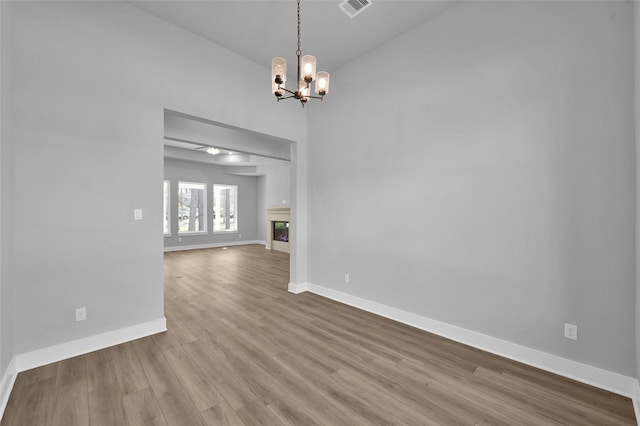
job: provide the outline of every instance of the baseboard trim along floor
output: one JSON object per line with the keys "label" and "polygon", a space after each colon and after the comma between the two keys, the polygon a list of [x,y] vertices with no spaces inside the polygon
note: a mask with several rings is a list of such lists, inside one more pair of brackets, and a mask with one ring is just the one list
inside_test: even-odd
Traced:
{"label": "baseboard trim along floor", "polygon": [[530,348],[442,322],[425,317],[325,287],[307,282],[298,284],[289,283],[289,292],[297,294],[307,291],[359,309],[379,315],[455,341],[516,361],[587,384],[633,399],[637,419],[640,418],[637,407],[637,402],[640,395],[640,387],[637,379]]}
{"label": "baseboard trim along floor", "polygon": [[163,252],[168,252],[199,249],[215,248],[231,246],[247,245],[254,244],[266,245],[266,241],[262,240],[252,240],[250,241],[240,241],[228,242],[212,243],[192,245],[176,246],[165,247]]}
{"label": "baseboard trim along floor", "polygon": [[102,349],[158,333],[166,331],[166,317],[160,319],[139,324],[91,336],[17,355],[16,357],[16,370],[18,373],[24,371]]}
{"label": "baseboard trim along floor", "polygon": [[0,383],[0,420],[4,412],[18,373],[81,355],[162,332],[167,331],[166,318],[163,317],[159,319],[107,332],[20,354],[13,357]]}
{"label": "baseboard trim along floor", "polygon": [[16,357],[14,356],[11,360],[8,367],[5,372],[0,383],[0,420],[6,408],[12,390],[18,373],[16,367]]}

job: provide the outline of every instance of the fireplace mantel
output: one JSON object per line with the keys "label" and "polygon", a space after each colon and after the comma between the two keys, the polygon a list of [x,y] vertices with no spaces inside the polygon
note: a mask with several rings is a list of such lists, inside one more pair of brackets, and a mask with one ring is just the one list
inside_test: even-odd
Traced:
{"label": "fireplace mantel", "polygon": [[267,233],[266,248],[286,252],[290,252],[288,241],[278,241],[274,240],[273,222],[290,222],[290,207],[266,207],[267,222],[268,220]]}
{"label": "fireplace mantel", "polygon": [[285,221],[290,222],[290,207],[267,207],[266,210],[267,217],[267,221]]}

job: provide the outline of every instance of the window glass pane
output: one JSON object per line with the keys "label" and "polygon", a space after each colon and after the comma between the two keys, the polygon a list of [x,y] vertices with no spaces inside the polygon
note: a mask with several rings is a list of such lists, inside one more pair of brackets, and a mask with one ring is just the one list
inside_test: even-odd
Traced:
{"label": "window glass pane", "polygon": [[178,191],[178,227],[179,233],[206,232],[206,184],[202,183],[183,182],[179,182]]}
{"label": "window glass pane", "polygon": [[170,183],[166,179],[163,183],[164,199],[163,209],[164,213],[163,226],[163,232],[166,236],[171,233],[170,224]]}
{"label": "window glass pane", "polygon": [[231,185],[213,185],[213,232],[228,231],[237,231],[237,186]]}

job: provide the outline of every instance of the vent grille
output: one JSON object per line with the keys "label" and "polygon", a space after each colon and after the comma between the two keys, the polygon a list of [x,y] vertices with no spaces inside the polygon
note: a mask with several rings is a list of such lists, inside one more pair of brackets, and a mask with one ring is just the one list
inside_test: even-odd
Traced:
{"label": "vent grille", "polygon": [[345,0],[339,4],[340,9],[351,18],[353,18],[362,12],[372,4],[371,0]]}

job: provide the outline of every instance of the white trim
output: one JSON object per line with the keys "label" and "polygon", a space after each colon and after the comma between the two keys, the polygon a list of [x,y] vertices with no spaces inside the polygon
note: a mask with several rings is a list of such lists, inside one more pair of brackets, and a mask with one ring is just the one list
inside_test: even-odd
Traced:
{"label": "white trim", "polygon": [[520,362],[566,377],[606,390],[631,398],[635,401],[638,395],[637,379],[537,350],[425,317],[335,290],[310,283],[293,286],[297,293],[302,292],[304,287],[308,291],[328,298],[447,338],[494,354]]}
{"label": "white trim", "polygon": [[166,318],[163,317],[159,319],[103,333],[21,354],[16,356],[16,371],[20,372],[56,362],[76,356],[81,355],[151,335],[166,331]]}
{"label": "white trim", "polygon": [[266,245],[266,241],[260,240],[251,240],[247,241],[240,241],[228,242],[212,243],[192,245],[176,246],[165,247],[163,252],[170,252],[177,251],[198,249],[215,248],[231,246],[246,245],[257,244]]}
{"label": "white trim", "polygon": [[288,286],[288,291],[292,293],[297,294],[307,291],[308,289],[307,283],[306,282],[304,283],[297,284],[293,283],[289,283]]}
{"label": "white trim", "polygon": [[638,379],[634,380],[634,394],[632,398],[631,397],[632,400],[634,411],[635,416],[637,420],[638,425],[640,425],[640,408],[638,402],[639,400],[640,402],[640,384],[638,380],[636,380]]}
{"label": "white trim", "polygon": [[[171,235],[172,222],[171,217],[172,219],[171,212],[171,181],[163,178],[163,211],[166,205],[166,209],[164,212],[168,221],[168,232],[162,234],[166,237],[170,237]],[[167,202],[164,206],[165,197]],[[163,221],[163,229],[164,227],[164,219]],[[164,187],[166,183],[166,188]]]}
{"label": "white trim", "polygon": [[5,410],[12,390],[17,376],[16,361],[16,357],[13,357],[10,362],[0,382],[0,420],[1,420]]}

